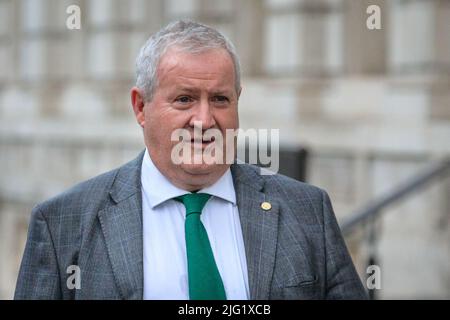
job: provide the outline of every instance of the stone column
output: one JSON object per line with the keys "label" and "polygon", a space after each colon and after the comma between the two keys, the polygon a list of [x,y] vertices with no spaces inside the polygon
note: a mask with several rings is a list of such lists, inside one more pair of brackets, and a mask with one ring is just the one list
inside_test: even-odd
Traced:
{"label": "stone column", "polygon": [[263,55],[264,23],[265,16],[264,11],[264,2],[260,0],[255,0],[241,1],[235,0],[234,14],[235,18],[234,28],[235,38],[235,45],[241,60],[242,72],[244,76],[251,77],[259,76],[263,73],[262,66]]}
{"label": "stone column", "polygon": [[[386,0],[361,0],[357,1],[349,0],[345,0],[344,21],[344,50],[345,72],[348,74],[383,74],[386,69],[387,30],[389,29],[388,20],[389,14],[387,8]],[[370,5],[376,5],[380,8],[381,28],[380,30],[375,29],[371,30],[367,28],[366,22],[370,15],[366,11]]]}
{"label": "stone column", "polygon": [[14,67],[15,67],[14,54],[14,42],[13,40],[15,35],[14,28],[15,21],[14,19],[15,7],[14,9],[15,3],[11,0],[1,0],[0,3],[0,68],[2,71],[0,74],[0,84],[14,77],[15,72]]}

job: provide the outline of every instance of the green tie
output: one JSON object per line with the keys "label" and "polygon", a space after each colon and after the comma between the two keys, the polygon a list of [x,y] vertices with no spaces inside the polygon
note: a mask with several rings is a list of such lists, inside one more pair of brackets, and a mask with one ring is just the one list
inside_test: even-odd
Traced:
{"label": "green tie", "polygon": [[185,235],[188,269],[189,296],[190,300],[226,300],[226,295],[220,274],[216,265],[206,230],[201,222],[200,217],[203,208],[210,197],[210,195],[202,193],[193,193],[174,198],[183,203],[186,209],[185,230]]}

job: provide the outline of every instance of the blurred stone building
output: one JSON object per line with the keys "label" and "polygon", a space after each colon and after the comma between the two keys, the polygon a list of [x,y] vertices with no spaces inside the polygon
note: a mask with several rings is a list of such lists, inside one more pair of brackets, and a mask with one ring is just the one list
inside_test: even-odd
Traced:
{"label": "blurred stone building", "polygon": [[[141,132],[134,119],[129,99],[129,90],[134,81],[134,60],[140,47],[149,35],[171,20],[182,18],[191,18],[218,28],[236,44],[243,68],[243,91],[240,102],[241,128],[279,128],[282,147],[306,147],[309,151],[307,181],[329,190],[339,221],[378,195],[386,192],[432,163],[450,155],[450,1],[446,0],[172,0],[0,0],[0,298],[11,298],[25,241],[30,211],[36,203],[60,192],[77,182],[117,166],[135,157],[143,147]],[[421,192],[385,211],[379,223],[377,248],[381,270],[382,287],[378,293],[380,298],[450,298],[450,184],[447,178],[435,182]],[[364,234],[348,242],[363,281],[367,278],[365,238]],[[81,8],[81,30],[66,29],[66,8],[73,3]],[[373,4],[381,7],[381,30],[369,30],[366,25],[368,6]]]}

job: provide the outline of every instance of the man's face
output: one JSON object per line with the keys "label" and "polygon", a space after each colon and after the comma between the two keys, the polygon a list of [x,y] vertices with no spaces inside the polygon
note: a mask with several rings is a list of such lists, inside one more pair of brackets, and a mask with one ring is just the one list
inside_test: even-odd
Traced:
{"label": "man's face", "polygon": [[[214,163],[208,164],[203,161],[196,163],[192,160],[187,163],[175,164],[171,156],[173,147],[180,141],[171,141],[172,133],[178,129],[187,129],[194,138],[194,127],[201,127],[203,131],[210,129],[219,129],[223,136],[224,149],[226,149],[226,142],[225,135],[226,129],[238,129],[238,99],[240,91],[236,93],[234,65],[228,52],[222,49],[214,49],[201,53],[194,54],[181,51],[171,47],[162,57],[157,70],[158,84],[154,91],[152,100],[144,104],[141,117],[143,121],[137,120],[143,125],[145,142],[155,166],[175,185],[184,189],[192,191],[211,185],[221,177],[231,164],[224,163],[220,164]],[[189,142],[193,158],[195,153],[200,153],[217,142],[205,140],[201,143],[196,144]]]}

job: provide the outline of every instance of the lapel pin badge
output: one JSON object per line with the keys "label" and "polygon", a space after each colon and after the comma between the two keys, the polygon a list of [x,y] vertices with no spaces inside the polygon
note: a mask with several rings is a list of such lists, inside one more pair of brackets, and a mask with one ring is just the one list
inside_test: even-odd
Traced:
{"label": "lapel pin badge", "polygon": [[270,210],[272,207],[272,205],[268,202],[264,202],[261,204],[261,208],[266,211]]}

